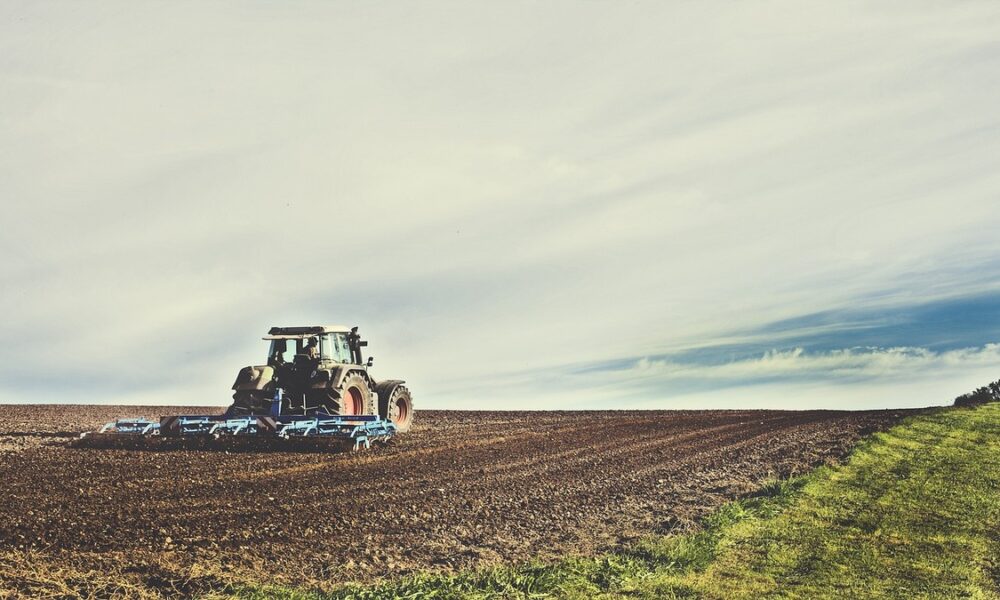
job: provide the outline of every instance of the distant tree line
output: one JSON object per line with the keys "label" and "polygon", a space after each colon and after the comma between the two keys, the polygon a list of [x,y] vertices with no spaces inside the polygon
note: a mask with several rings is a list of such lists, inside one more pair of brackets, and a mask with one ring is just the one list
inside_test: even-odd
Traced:
{"label": "distant tree line", "polygon": [[1000,379],[976,390],[957,397],[954,403],[955,406],[972,406],[1000,400]]}

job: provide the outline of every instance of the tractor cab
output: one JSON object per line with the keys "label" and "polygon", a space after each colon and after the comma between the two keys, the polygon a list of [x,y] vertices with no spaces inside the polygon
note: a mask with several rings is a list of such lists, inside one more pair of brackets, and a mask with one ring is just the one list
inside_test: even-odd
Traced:
{"label": "tractor cab", "polygon": [[295,362],[297,356],[311,358],[307,348],[311,341],[315,342],[317,349],[315,357],[321,363],[353,364],[352,355],[346,333],[330,332],[319,335],[271,336],[264,338],[270,340],[267,363],[272,366]]}
{"label": "tractor cab", "polygon": [[[273,328],[269,334],[262,339],[270,341],[267,363],[271,366],[293,363],[300,364],[305,357],[321,364],[361,364],[361,347],[366,346],[367,342],[361,341],[355,329],[349,329],[342,327],[329,326],[312,328]],[[311,356],[307,349],[311,341],[316,345],[315,359]],[[310,331],[289,331],[306,329]]]}

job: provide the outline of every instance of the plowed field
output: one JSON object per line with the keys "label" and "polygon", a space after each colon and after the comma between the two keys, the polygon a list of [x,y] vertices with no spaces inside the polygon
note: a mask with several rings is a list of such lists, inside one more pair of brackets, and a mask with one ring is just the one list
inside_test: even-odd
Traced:
{"label": "plowed field", "polygon": [[0,592],[112,595],[188,595],[236,580],[328,586],[337,582],[396,576],[412,570],[444,569],[595,552],[639,535],[687,528],[720,503],[755,491],[767,479],[791,475],[843,456],[861,435],[893,425],[906,411],[841,412],[715,411],[623,412],[421,412],[414,430],[389,446],[371,452],[350,454],[100,450],[70,448],[67,443],[78,430],[96,427],[113,416],[219,412],[205,409],[57,406],[0,406]]}

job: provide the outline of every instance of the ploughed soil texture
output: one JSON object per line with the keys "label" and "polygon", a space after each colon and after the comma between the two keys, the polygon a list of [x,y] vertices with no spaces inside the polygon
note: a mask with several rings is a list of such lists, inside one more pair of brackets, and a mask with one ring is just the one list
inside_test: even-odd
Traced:
{"label": "ploughed soil texture", "polygon": [[0,406],[0,595],[190,596],[238,581],[324,588],[343,582],[396,577],[415,570],[444,570],[593,553],[650,533],[684,531],[723,502],[753,493],[766,481],[799,473],[844,456],[861,436],[893,425],[909,411],[791,411],[419,412],[414,428],[388,445],[357,453],[231,452],[216,450],[145,450],[72,448],[69,443],[82,430],[93,429],[116,416],[220,413],[221,409],[165,407]]}

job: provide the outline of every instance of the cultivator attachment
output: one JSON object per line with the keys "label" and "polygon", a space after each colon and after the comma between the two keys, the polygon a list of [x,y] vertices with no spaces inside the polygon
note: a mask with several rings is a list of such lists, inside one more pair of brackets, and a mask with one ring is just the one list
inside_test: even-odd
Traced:
{"label": "cultivator attachment", "polygon": [[100,448],[220,448],[234,450],[276,449],[287,450],[349,450],[370,449],[373,443],[385,443],[397,432],[394,424],[375,415],[280,415],[281,395],[280,390],[274,400],[270,415],[233,416],[228,414],[217,416],[166,416],[157,421],[141,418],[119,419],[108,423],[95,432],[83,433],[75,443],[77,447]]}

